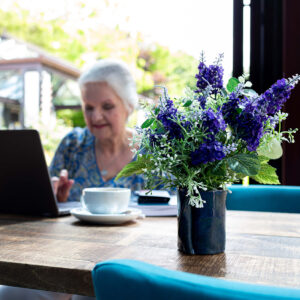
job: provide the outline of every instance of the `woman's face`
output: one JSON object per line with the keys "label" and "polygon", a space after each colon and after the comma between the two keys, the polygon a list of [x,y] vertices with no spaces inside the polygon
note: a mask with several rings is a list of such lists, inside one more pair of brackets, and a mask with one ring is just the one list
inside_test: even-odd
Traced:
{"label": "woman's face", "polygon": [[83,112],[87,126],[91,132],[97,139],[102,140],[110,139],[122,136],[125,131],[125,127],[128,115],[128,112],[122,100],[108,84],[104,82],[91,82],[85,84],[81,91],[83,103]]}

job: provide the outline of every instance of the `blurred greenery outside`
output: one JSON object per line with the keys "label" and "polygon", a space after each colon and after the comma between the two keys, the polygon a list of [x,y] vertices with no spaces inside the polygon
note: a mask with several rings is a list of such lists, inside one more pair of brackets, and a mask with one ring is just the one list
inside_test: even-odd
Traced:
{"label": "blurred greenery outside", "polygon": [[[45,19],[43,12],[34,16],[14,3],[14,9],[7,11],[0,9],[0,34],[5,32],[25,41],[36,45],[54,55],[70,62],[81,69],[89,63],[91,59],[96,60],[104,58],[117,58],[126,62],[129,66],[137,84],[137,90],[139,94],[156,100],[161,92],[161,88],[155,88],[156,85],[167,87],[169,95],[173,97],[182,95],[185,87],[194,87],[196,81],[195,77],[198,63],[195,58],[182,52],[172,52],[166,47],[156,43],[150,44],[145,41],[141,33],[134,36],[129,33],[120,30],[117,26],[111,29],[102,24],[85,26],[86,23],[91,24],[101,19],[101,14],[106,11],[93,11],[88,16],[84,16],[76,22],[67,18]],[[54,152],[60,140],[68,131],[77,126],[85,127],[82,111],[69,110],[60,110],[56,112],[57,121],[55,125],[48,126],[40,124],[38,129],[41,135],[43,145],[47,154],[47,161],[51,160]],[[133,127],[137,121],[136,111],[129,119],[129,126]],[[81,9],[84,9],[84,3],[80,3]]]}

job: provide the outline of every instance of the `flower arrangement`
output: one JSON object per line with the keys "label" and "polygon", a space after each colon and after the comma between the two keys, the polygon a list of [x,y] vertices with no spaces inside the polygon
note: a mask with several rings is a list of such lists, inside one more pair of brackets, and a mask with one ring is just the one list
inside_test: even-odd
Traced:
{"label": "flower arrangement", "polygon": [[203,207],[205,200],[201,198],[200,191],[227,190],[227,184],[237,182],[247,176],[260,183],[267,184],[280,184],[275,169],[268,164],[269,160],[279,158],[282,154],[281,141],[294,142],[293,136],[297,129],[285,131],[281,131],[281,125],[288,115],[280,110],[290,96],[291,91],[299,80],[300,76],[296,75],[291,78],[279,80],[260,96],[251,88],[251,84],[244,75],[238,78],[231,78],[224,88],[223,83],[223,72],[222,61],[223,55],[219,55],[214,63],[208,66],[205,62],[205,58],[202,53],[196,76],[197,82],[195,90],[187,89],[184,97],[171,99],[165,89],[157,104],[145,105],[147,112],[147,119],[137,130],[137,134],[134,138],[133,143],[138,142],[140,146],[136,160],[130,163],[118,174],[117,178],[134,174],[144,173],[147,181],[148,188],[153,189],[162,184],[167,188],[177,187],[186,189],[190,205],[197,207]]}

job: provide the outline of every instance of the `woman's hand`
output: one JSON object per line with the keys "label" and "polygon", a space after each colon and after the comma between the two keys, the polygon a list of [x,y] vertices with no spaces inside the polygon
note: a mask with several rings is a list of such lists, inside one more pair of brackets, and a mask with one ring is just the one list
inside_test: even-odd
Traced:
{"label": "woman's hand", "polygon": [[57,198],[58,202],[66,202],[68,198],[70,190],[74,182],[74,180],[68,178],[68,172],[66,169],[62,169],[60,173],[60,177],[52,177],[51,179],[53,186],[54,192]]}

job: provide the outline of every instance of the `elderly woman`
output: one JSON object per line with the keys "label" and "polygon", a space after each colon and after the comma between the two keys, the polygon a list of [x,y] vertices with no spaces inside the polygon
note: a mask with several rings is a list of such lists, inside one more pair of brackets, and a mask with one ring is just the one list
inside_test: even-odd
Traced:
{"label": "elderly woman", "polygon": [[[143,178],[139,175],[134,176],[115,181],[114,178],[123,167],[133,159],[133,154],[129,139],[132,138],[132,131],[126,128],[127,119],[137,105],[137,95],[134,81],[127,67],[121,62],[110,60],[101,60],[81,75],[79,81],[82,98],[82,106],[87,128],[76,128],[64,137],[57,149],[49,170],[53,177],[54,187],[58,201],[79,201],[82,189],[88,187],[102,187],[106,186],[125,187],[135,190],[143,188]],[[78,299],[94,299],[89,297],[74,296],[65,294],[10,287],[0,286],[0,300],[44,300],[57,299],[61,300]]]}
{"label": "elderly woman", "polygon": [[123,187],[127,187],[136,190],[142,188],[143,184],[143,180],[141,176],[134,176],[114,181],[114,178],[123,167],[133,159],[133,155],[129,139],[132,138],[132,131],[126,128],[126,123],[129,116],[137,105],[137,95],[134,81],[126,66],[121,62],[110,60],[101,60],[88,70],[81,75],[79,82],[82,98],[82,106],[87,128],[82,129],[76,128],[63,139],[58,148],[50,167],[50,174],[54,176],[56,194],[59,201],[79,201],[82,189],[86,187],[106,186]]}

